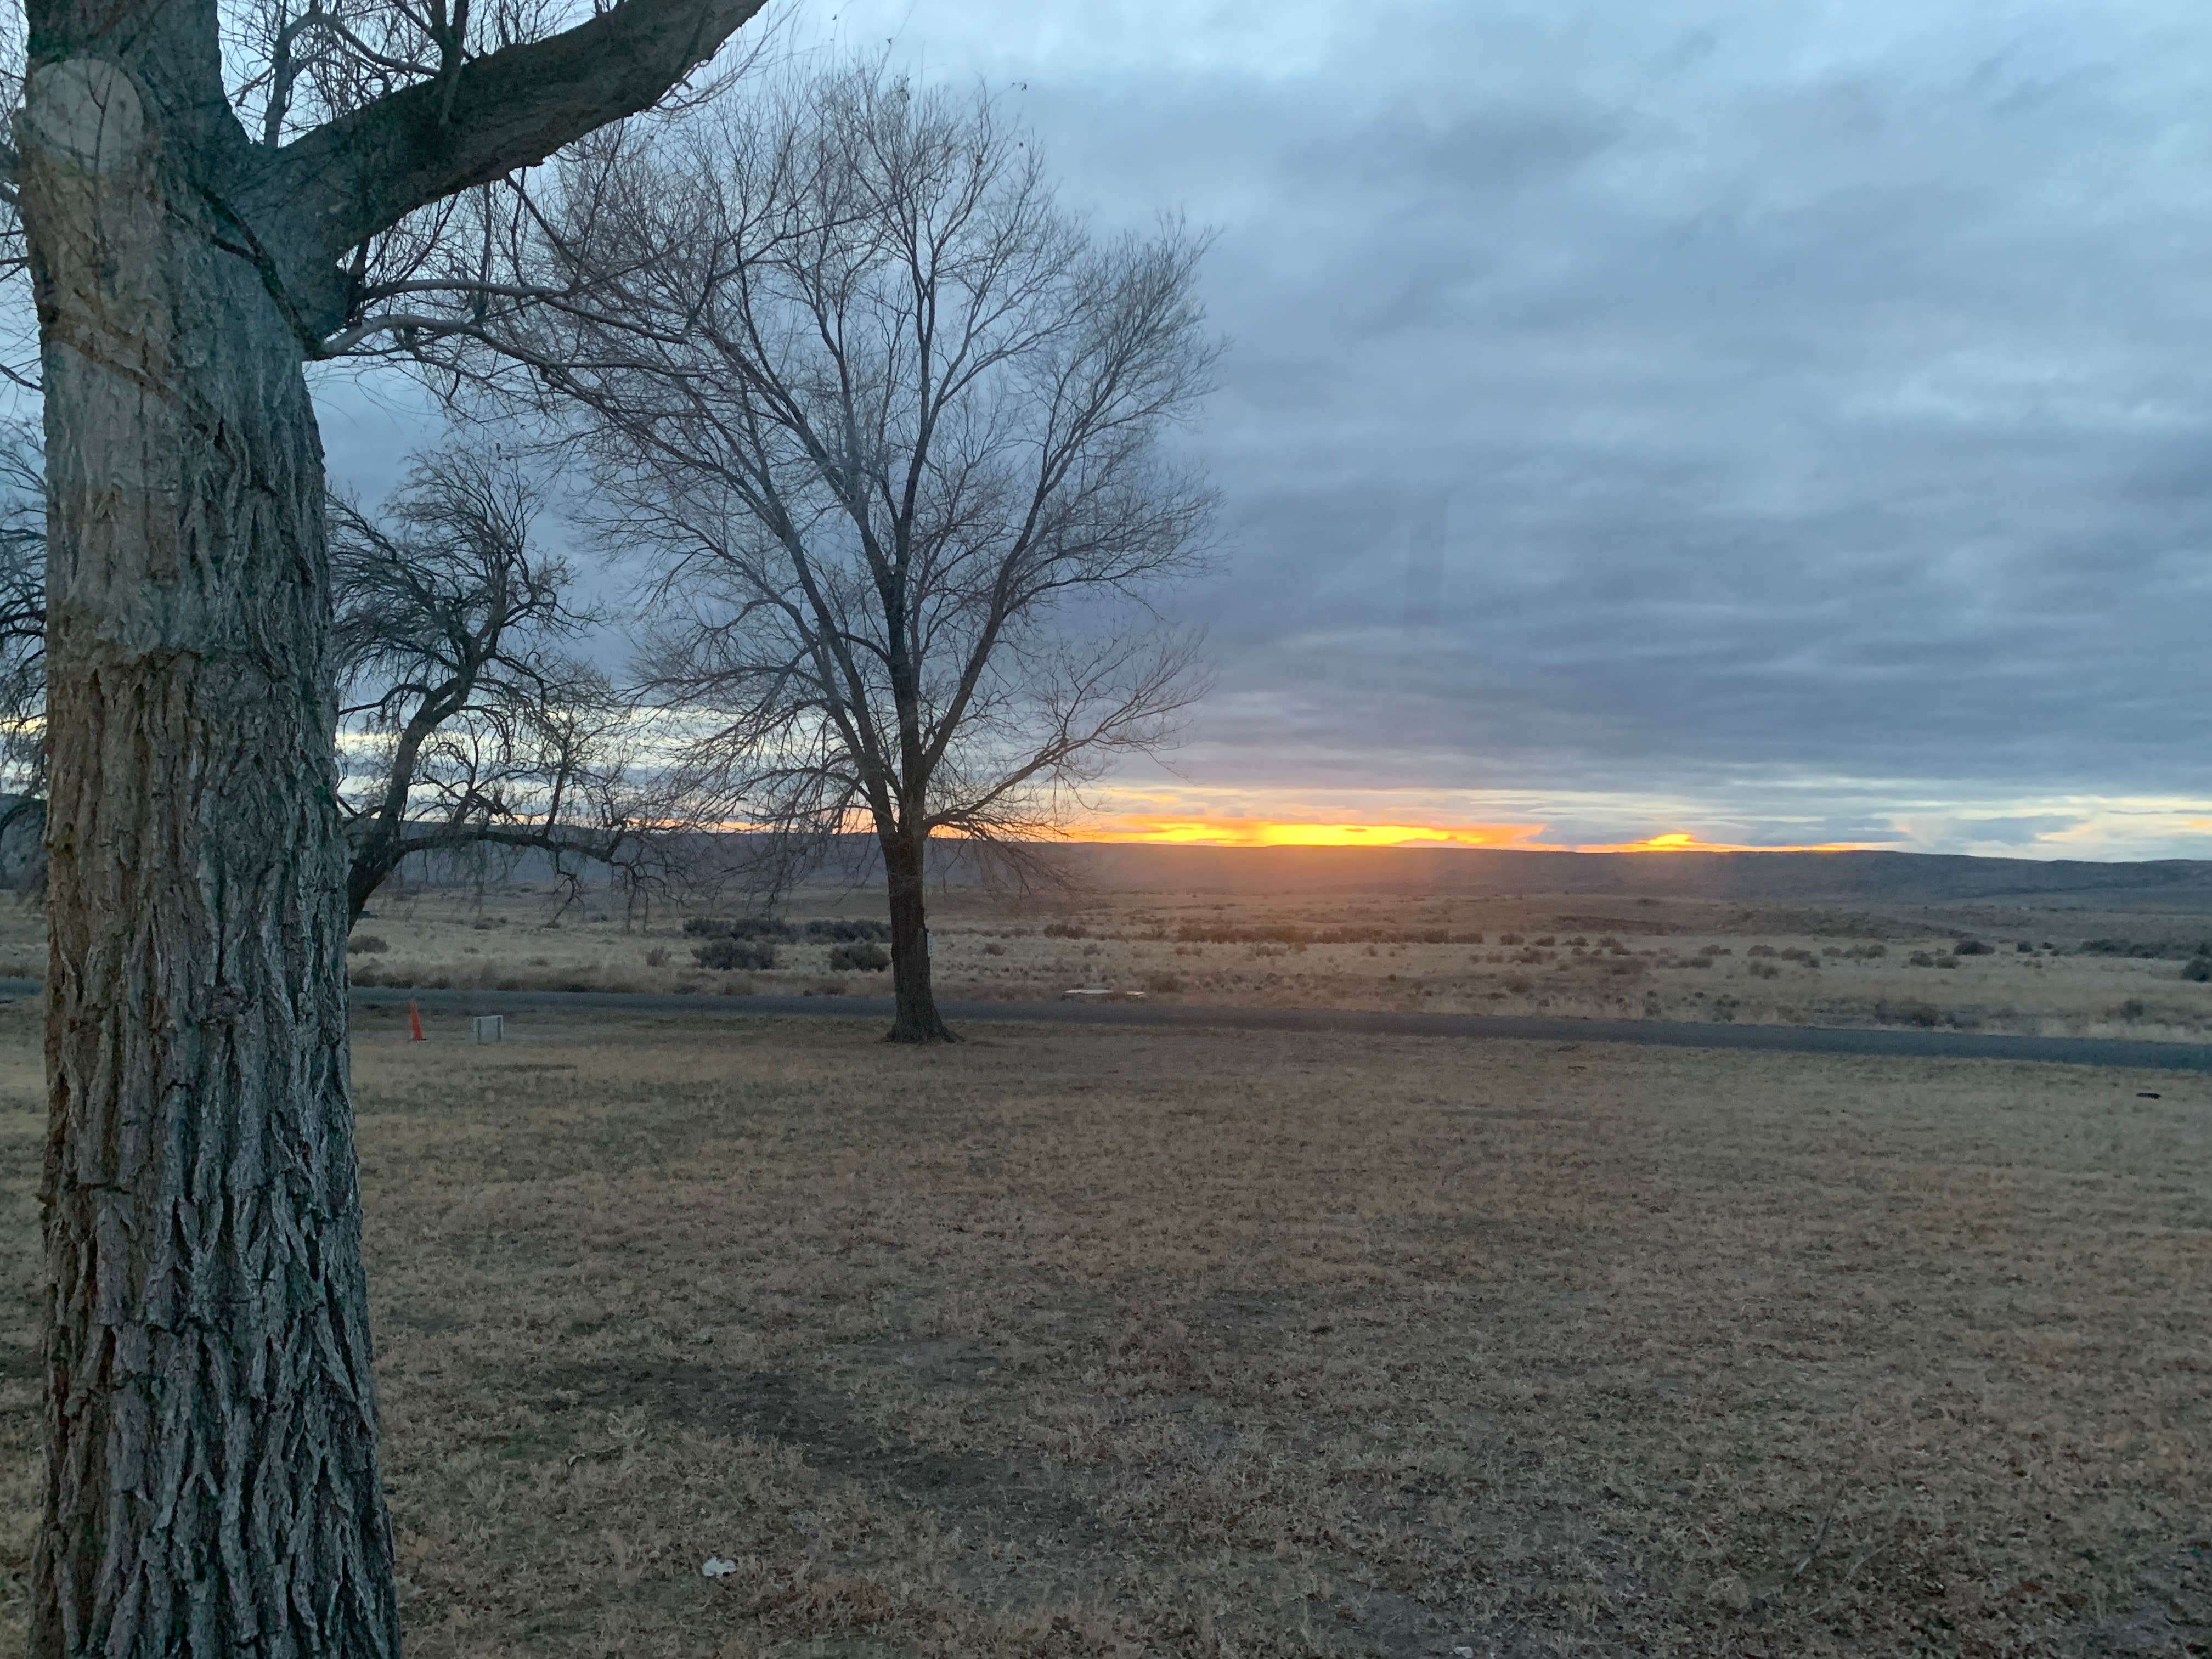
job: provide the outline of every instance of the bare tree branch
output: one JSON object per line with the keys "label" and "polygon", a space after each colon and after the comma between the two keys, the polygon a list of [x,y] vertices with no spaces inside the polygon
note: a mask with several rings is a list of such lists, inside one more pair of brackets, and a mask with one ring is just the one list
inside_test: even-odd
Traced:
{"label": "bare tree branch", "polygon": [[544,496],[514,462],[463,445],[420,458],[379,523],[343,501],[332,503],[332,566],[337,596],[335,641],[342,696],[340,742],[348,766],[340,796],[350,853],[349,910],[356,918],[377,889],[411,855],[478,844],[538,849],[560,873],[573,860],[669,871],[674,840],[691,825],[665,796],[648,793],[637,763],[641,716],[599,673],[564,648],[595,620],[570,605],[571,571],[533,547],[532,528]]}
{"label": "bare tree branch", "polygon": [[549,39],[521,41],[466,63],[451,56],[441,72],[332,119],[265,159],[244,193],[248,210],[307,228],[316,256],[331,262],[425,204],[542,161],[564,144],[656,104],[757,11],[764,0],[622,0],[587,21]]}
{"label": "bare tree branch", "polygon": [[[514,465],[465,445],[422,456],[380,520],[339,497],[331,501],[342,775],[340,799],[349,849],[349,911],[354,918],[410,855],[483,844],[538,850],[556,864],[619,867],[631,881],[678,881],[683,841],[696,826],[658,769],[643,762],[650,717],[565,647],[596,620],[570,604],[573,572],[533,548],[531,529],[543,496]],[[36,429],[21,422],[0,429],[0,799],[42,812],[45,688],[44,483]]]}

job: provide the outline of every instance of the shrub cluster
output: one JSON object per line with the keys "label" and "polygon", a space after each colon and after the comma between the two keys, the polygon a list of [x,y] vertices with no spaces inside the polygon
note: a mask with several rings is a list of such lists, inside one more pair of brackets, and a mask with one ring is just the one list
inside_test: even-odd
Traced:
{"label": "shrub cluster", "polygon": [[862,919],[817,919],[805,923],[805,935],[807,939],[818,941],[887,943],[891,936],[887,921]]}
{"label": "shrub cluster", "polygon": [[757,940],[761,939],[790,941],[799,938],[799,930],[791,924],[764,916],[750,916],[730,918],[694,916],[686,918],[682,927],[684,936],[714,939]]}
{"label": "shrub cluster", "polygon": [[773,938],[752,939],[726,937],[714,939],[693,950],[694,961],[701,967],[720,970],[742,970],[770,969],[776,966],[777,947]]}
{"label": "shrub cluster", "polygon": [[[1306,945],[1482,945],[1487,941],[1481,933],[1455,933],[1441,928],[1406,929],[1361,925],[1316,928],[1291,925],[1239,926],[1225,923],[1185,922],[1179,926],[1173,938],[1179,943]],[[1510,944],[1519,942],[1510,935],[1502,941]],[[1082,937],[1080,931],[1059,936]],[[1054,935],[1053,926],[1043,930],[1048,937]]]}
{"label": "shrub cluster", "polygon": [[2081,953],[2144,958],[2165,957],[2187,959],[2212,953],[2212,940],[2193,945],[2179,941],[2147,942],[2118,939],[2095,939],[2084,941],[2080,947]]}
{"label": "shrub cluster", "polygon": [[1933,1004],[1919,1001],[1896,1003],[1879,1001],[1873,1005],[1872,1012],[1876,1022],[1886,1024],[1898,1024],[1932,1029],[1942,1022],[1943,1015]]}
{"label": "shrub cluster", "polygon": [[871,940],[863,939],[834,945],[829,955],[829,967],[835,970],[882,971],[889,969],[892,958],[882,945]]}
{"label": "shrub cluster", "polygon": [[762,915],[732,918],[689,917],[683,925],[683,933],[689,937],[716,939],[829,942],[888,942],[890,934],[888,922],[865,919],[816,919],[800,925]]}
{"label": "shrub cluster", "polygon": [[388,941],[380,936],[371,934],[355,934],[349,938],[347,945],[347,954],[380,954],[389,950]]}

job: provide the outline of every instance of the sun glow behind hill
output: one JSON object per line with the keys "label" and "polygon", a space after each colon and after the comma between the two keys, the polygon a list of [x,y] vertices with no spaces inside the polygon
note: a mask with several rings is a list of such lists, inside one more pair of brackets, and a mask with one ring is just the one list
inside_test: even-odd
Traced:
{"label": "sun glow behind hill", "polygon": [[1297,847],[1436,848],[1450,846],[1526,850],[1621,853],[1705,853],[1840,851],[1858,850],[1874,844],[1856,842],[1754,846],[1705,841],[1688,832],[1665,832],[1638,842],[1600,845],[1547,843],[1540,839],[1547,827],[1544,823],[1413,824],[1334,823],[1257,818],[1134,814],[1117,817],[1073,831],[1075,840],[1127,843],[1248,848]]}
{"label": "sun glow behind hill", "polygon": [[1892,850],[1877,842],[1836,842],[1793,845],[1743,844],[1709,842],[1686,832],[1671,832],[1627,843],[1577,845],[1571,850],[1591,853],[1683,853],[1837,852],[1869,850]]}

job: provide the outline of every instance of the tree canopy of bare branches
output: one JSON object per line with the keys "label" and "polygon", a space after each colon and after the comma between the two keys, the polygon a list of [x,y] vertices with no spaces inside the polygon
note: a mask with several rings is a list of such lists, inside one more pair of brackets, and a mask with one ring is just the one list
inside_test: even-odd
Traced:
{"label": "tree canopy of bare branches", "polygon": [[[572,648],[597,619],[574,602],[575,574],[566,561],[541,552],[532,537],[546,491],[518,462],[465,444],[417,455],[406,483],[375,516],[337,496],[331,504],[342,812],[349,853],[348,910],[353,920],[410,857],[489,850],[542,856],[557,886],[573,893],[594,864],[635,887],[660,886],[675,877],[677,846],[690,823],[657,768],[640,764],[646,722],[635,703]],[[0,834],[43,816],[44,594],[43,478],[33,432],[0,430]]]}
{"label": "tree canopy of bare branches", "polygon": [[891,920],[898,1041],[946,1040],[931,993],[924,891],[927,842],[939,833],[985,841],[1018,858],[1117,757],[1160,747],[1202,685],[1194,638],[1159,611],[1159,597],[1202,559],[1213,497],[1165,442],[1208,391],[1215,351],[1193,290],[1202,241],[1169,224],[1152,235],[1097,237],[1059,206],[1036,149],[987,98],[923,90],[869,64],[708,110],[647,150],[610,136],[573,161],[569,212],[542,257],[622,301],[623,327],[581,312],[540,311],[518,350],[580,417],[609,543],[646,560],[654,623],[641,661],[650,690],[694,714],[686,774],[733,822],[784,837],[822,836],[865,823],[882,850]]}
{"label": "tree canopy of bare branches", "polygon": [[6,837],[13,825],[43,815],[45,790],[43,755],[46,527],[45,490],[40,435],[34,424],[20,421],[0,425],[0,837]]}
{"label": "tree canopy of bare branches", "polygon": [[341,805],[350,855],[348,891],[352,918],[410,856],[490,848],[540,854],[557,882],[574,886],[581,866],[594,861],[641,882],[664,877],[680,816],[665,795],[648,793],[638,760],[640,718],[635,705],[572,647],[596,619],[574,604],[574,573],[564,560],[540,552],[532,538],[545,493],[515,460],[465,446],[422,456],[379,519],[341,501],[333,507],[332,565],[337,611],[334,647],[340,687]]}

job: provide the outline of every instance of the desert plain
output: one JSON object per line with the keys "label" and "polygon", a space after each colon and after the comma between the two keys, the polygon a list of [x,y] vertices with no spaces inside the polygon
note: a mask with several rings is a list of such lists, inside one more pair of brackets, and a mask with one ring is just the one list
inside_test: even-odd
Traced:
{"label": "desert plain", "polygon": [[[2198,1655],[2212,1644],[2212,1080],[2197,1073],[1538,1042],[991,1023],[945,1050],[887,1048],[878,1021],[531,1009],[493,1046],[441,1010],[418,1044],[395,1006],[357,1010],[354,1059],[386,1451],[410,1652],[416,1656],[1050,1656],[1316,1659],[1320,1656]],[[1048,903],[953,893],[933,935],[949,995],[1026,997],[1095,983],[1186,1001],[1570,1013],[1875,1023],[2197,1036],[2211,1006],[2188,917],[1568,899],[1115,895]],[[774,969],[731,975],[696,967],[683,908],[641,915],[514,889],[388,895],[356,931],[356,976],[402,984],[881,994],[882,975],[829,971],[826,945],[787,942]],[[35,999],[0,1007],[0,1647],[20,1642],[40,1476],[37,1190],[45,1133]],[[804,892],[790,917],[866,915],[866,893]],[[10,944],[33,966],[34,915],[15,913]]]}
{"label": "desert plain", "polygon": [[[933,905],[932,950],[939,994],[950,1000],[1037,1000],[1085,987],[1176,1003],[1954,1030],[2196,1041],[2212,1030],[2212,915],[1966,905],[1879,905],[1593,896],[1427,896],[1401,892],[1169,893],[1104,890],[1024,896],[950,888]],[[736,897],[625,906],[602,889],[573,896],[529,883],[485,889],[416,887],[383,896],[355,930],[351,970],[357,984],[430,988],[885,996],[888,974],[836,970],[826,939],[780,942],[775,968],[722,973],[698,965],[699,927],[750,909]],[[878,916],[881,902],[865,887],[819,885],[801,889],[775,913],[792,923]],[[0,922],[0,965],[36,970],[43,947],[32,917]]]}

